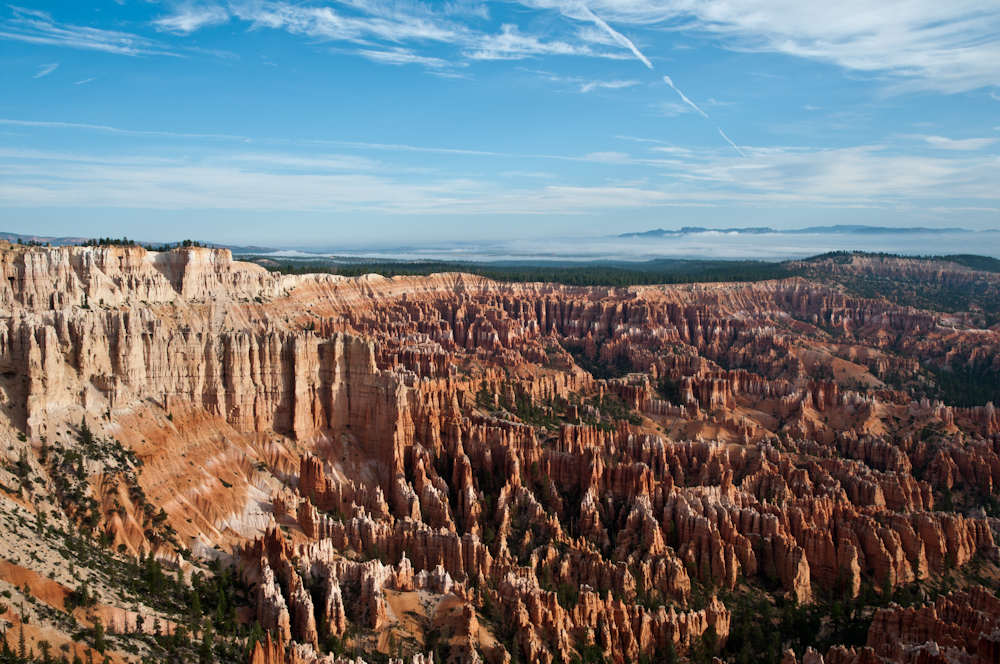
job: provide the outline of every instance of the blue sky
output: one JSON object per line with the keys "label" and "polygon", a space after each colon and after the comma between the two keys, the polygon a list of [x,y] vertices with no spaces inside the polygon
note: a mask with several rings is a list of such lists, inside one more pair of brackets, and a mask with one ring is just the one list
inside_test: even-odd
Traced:
{"label": "blue sky", "polygon": [[519,2],[242,2],[16,2],[0,8],[0,231],[57,235],[125,235],[157,241],[196,237],[210,241],[277,246],[355,246],[427,241],[598,236],[661,227],[803,226],[842,223],[999,228],[1000,222],[1000,7],[996,0],[848,0],[837,3],[794,0],[523,0]]}

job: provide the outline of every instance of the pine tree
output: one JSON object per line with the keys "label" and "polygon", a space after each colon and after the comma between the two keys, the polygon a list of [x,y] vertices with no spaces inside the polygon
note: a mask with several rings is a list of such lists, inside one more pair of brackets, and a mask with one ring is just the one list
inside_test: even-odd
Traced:
{"label": "pine tree", "polygon": [[106,647],[104,629],[102,621],[99,617],[95,619],[94,626],[94,647],[99,653],[104,654]]}
{"label": "pine tree", "polygon": [[86,422],[84,417],[81,422],[79,438],[79,442],[86,447],[90,447],[93,443],[93,435]]}
{"label": "pine tree", "polygon": [[213,664],[214,660],[213,650],[214,634],[211,622],[206,619],[202,634],[202,640],[199,652],[199,664]]}
{"label": "pine tree", "polygon": [[203,611],[200,600],[199,593],[195,591],[191,593],[191,612],[192,618],[196,621],[200,621],[202,617]]}

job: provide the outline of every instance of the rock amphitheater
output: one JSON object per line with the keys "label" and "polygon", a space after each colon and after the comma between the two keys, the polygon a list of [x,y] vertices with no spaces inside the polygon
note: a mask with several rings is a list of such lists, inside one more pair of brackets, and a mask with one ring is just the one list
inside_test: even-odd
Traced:
{"label": "rock amphitheater", "polygon": [[[157,612],[151,601],[124,595],[97,571],[89,577],[96,604],[72,607],[82,577],[60,539],[33,532],[84,532],[120,561],[155,559],[182,584],[231,569],[249,588],[238,623],[265,631],[242,660],[257,664],[365,661],[542,662],[738,661],[726,645],[737,636],[736,604],[744,597],[792,607],[815,607],[867,595],[870,605],[854,612],[869,627],[860,640],[819,650],[781,643],[781,663],[1000,663],[1000,615],[995,520],[987,512],[1000,481],[1000,425],[992,403],[963,409],[892,388],[883,377],[917,372],[928,360],[1000,362],[1000,331],[875,299],[853,298],[835,287],[804,280],[618,288],[499,283],[464,274],[399,277],[284,276],[233,259],[227,250],[188,248],[155,254],[140,247],[6,247],[0,250],[0,441],[7,461],[0,473],[0,583],[7,642],[39,652],[44,640],[55,654],[117,662],[168,661],[167,655],[112,646],[99,653],[53,616],[69,616],[78,631],[100,624],[111,634],[180,630],[181,618]],[[131,452],[121,459],[74,455],[82,430]],[[72,497],[51,450],[59,450],[83,483]],[[934,274],[960,280],[965,270],[945,264]],[[900,260],[891,275],[929,269]],[[80,524],[82,503],[95,507],[89,529]],[[917,595],[905,605],[888,601],[905,590]],[[327,655],[331,636],[347,649]],[[815,642],[833,629],[825,617]]]}

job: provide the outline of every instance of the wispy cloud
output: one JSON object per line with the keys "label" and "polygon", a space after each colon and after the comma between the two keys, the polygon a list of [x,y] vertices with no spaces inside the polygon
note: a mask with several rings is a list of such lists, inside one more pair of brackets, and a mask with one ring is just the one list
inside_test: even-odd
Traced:
{"label": "wispy cloud", "polygon": [[161,17],[152,22],[159,30],[176,34],[186,35],[205,27],[223,24],[229,21],[229,13],[219,5],[201,5],[190,2],[186,2],[177,6],[173,14]]}
{"label": "wispy cloud", "polygon": [[639,207],[670,198],[666,193],[623,187],[573,187],[553,186],[527,190],[502,190],[492,178],[443,177],[414,181],[380,173],[304,164],[298,159],[286,160],[234,155],[227,159],[173,161],[102,158],[91,160],[84,155],[66,155],[38,152],[25,153],[0,149],[0,206],[111,207],[134,207],[163,210],[206,209],[369,212],[399,214],[589,214],[597,207]]}
{"label": "wispy cloud", "polygon": [[689,105],[678,102],[664,101],[653,104],[654,111],[653,115],[672,117],[682,114],[695,112]]}
{"label": "wispy cloud", "polygon": [[253,2],[230,5],[231,16],[250,23],[254,29],[282,29],[288,32],[318,39],[359,42],[373,37],[399,43],[408,40],[421,40],[453,43],[460,40],[467,30],[464,25],[423,11],[406,12],[405,8],[420,9],[415,6],[393,6],[364,2],[347,3],[369,15],[350,15],[336,11],[333,7],[300,5],[284,2]]}
{"label": "wispy cloud", "polygon": [[92,77],[82,80],[78,81],[73,84],[78,85],[79,85],[91,82],[92,81],[96,79]]}
{"label": "wispy cloud", "polygon": [[54,121],[36,121],[0,118],[0,125],[27,127],[46,129],[90,131],[132,137],[147,137],[183,140],[217,140],[249,144],[276,145],[292,145],[306,147],[331,147],[390,152],[405,152],[493,157],[547,159],[569,161],[581,161],[583,157],[538,154],[508,153],[495,151],[417,146],[402,144],[324,140],[316,139],[294,140],[269,137],[251,137],[243,135],[171,132],[151,130],[135,130],[103,125]]}
{"label": "wispy cloud", "polygon": [[[485,31],[474,25],[489,15],[484,5],[438,5],[416,2],[387,3],[376,0],[340,0],[337,7],[286,2],[282,0],[258,0],[250,2],[235,0],[226,5],[189,2],[177,6],[172,14],[157,19],[154,23],[160,30],[183,35],[234,19],[250,24],[252,30],[275,29],[316,40],[351,42],[365,46],[358,54],[386,64],[420,64],[440,70],[446,62],[443,58],[421,54],[415,47],[429,42],[453,46],[467,60],[515,60],[546,55],[558,55],[615,58],[623,57],[617,49],[593,48],[598,39],[565,39],[523,32],[516,24],[502,24],[498,33]],[[628,46],[632,42],[595,16],[587,19],[602,27],[602,34],[610,35],[601,45]],[[649,64],[632,44],[630,48]]]}
{"label": "wispy cloud", "polygon": [[616,90],[635,86],[641,83],[636,80],[616,80],[606,81],[599,80],[586,82],[581,85],[580,91],[584,93],[599,89],[607,89]]}
{"label": "wispy cloud", "polygon": [[688,161],[688,173],[729,191],[734,196],[746,195],[751,199],[764,198],[786,202],[865,203],[911,200],[968,198],[994,200],[1000,197],[990,182],[1000,177],[1000,161],[985,156],[941,157],[918,156],[901,152],[893,152],[882,146],[859,146],[833,150],[783,150],[755,151],[753,161],[710,159],[701,165]]}
{"label": "wispy cloud", "polygon": [[[1000,161],[994,155],[974,153],[993,139],[934,139],[925,135],[903,136],[898,144],[829,150],[812,148],[742,147],[752,160],[729,157],[721,150],[698,151],[657,140],[632,137],[619,137],[645,146],[647,157],[614,150],[575,155],[532,154],[400,144],[313,140],[292,140],[221,134],[191,134],[124,129],[110,126],[58,122],[0,119],[0,125],[55,130],[90,131],[126,136],[204,141],[208,139],[225,141],[235,145],[258,145],[262,151],[215,157],[211,167],[235,172],[242,168],[261,173],[247,181],[288,175],[283,171],[335,170],[368,173],[400,172],[399,168],[386,166],[384,162],[343,155],[321,156],[274,154],[265,149],[329,150],[404,153],[515,160],[520,169],[532,158],[554,162],[596,162],[632,170],[622,172],[630,178],[641,168],[667,184],[647,194],[648,185],[635,185],[646,203],[660,196],[664,201],[708,203],[733,200],[757,203],[863,204],[937,198],[1000,199],[994,182],[1000,181]],[[51,155],[45,158],[62,163],[99,162],[101,158]],[[911,147],[913,139],[950,149],[913,154]],[[36,176],[54,188],[61,176],[55,172]],[[0,172],[0,178],[24,179],[14,166]],[[172,169],[177,163],[144,161],[138,163]],[[490,189],[485,180],[469,187],[482,193]],[[476,161],[477,171],[490,161]],[[285,181],[280,178],[266,180],[272,183]],[[179,162],[193,169],[192,162]]]}
{"label": "wispy cloud", "polygon": [[366,58],[383,64],[398,65],[416,64],[434,68],[448,67],[450,63],[445,60],[434,57],[421,56],[410,49],[404,48],[394,48],[387,50],[368,50],[364,49],[356,51],[356,53]]}
{"label": "wispy cloud", "polygon": [[[643,30],[644,40],[678,30],[716,36],[725,47],[740,51],[780,53],[836,65],[852,71],[877,75],[891,92],[927,88],[949,93],[1000,85],[1000,6],[992,0],[963,0],[945,3],[934,0],[846,0],[836,4],[797,0],[627,0],[518,0],[533,9],[558,12],[574,24],[569,30],[550,21],[533,22],[531,27],[546,26],[545,33],[531,32],[509,23],[495,33],[481,29],[490,12],[484,3],[387,2],[380,0],[343,0],[330,4],[299,3],[282,0],[183,0],[152,22],[158,31],[182,36],[233,20],[249,24],[252,29],[276,29],[316,40],[353,42],[374,53],[389,53],[381,61],[399,64],[406,60],[393,49],[409,49],[412,58],[429,58],[423,64],[435,70],[440,54],[423,52],[420,47],[429,43],[448,44],[470,60],[518,59],[546,55],[560,55],[611,58],[634,57],[651,69],[652,62],[625,30]],[[167,46],[132,33],[59,23],[48,12],[12,6],[10,17],[0,20],[0,39],[134,55],[171,53]]]}
{"label": "wispy cloud", "polygon": [[[659,178],[639,177],[601,187],[574,184],[521,188],[505,186],[489,175],[447,176],[428,171],[413,173],[384,162],[338,154],[303,155],[265,152],[220,154],[203,158],[160,158],[100,156],[0,149],[0,206],[131,207],[148,209],[323,210],[401,214],[593,214],[595,209],[621,210],[672,205],[751,205],[904,206],[927,200],[964,199],[963,206],[997,207],[1000,162],[991,156],[957,153],[946,156],[916,156],[872,145],[836,150],[794,149],[755,149],[752,163],[717,152],[696,154],[681,150],[672,152],[668,160],[642,161],[620,152],[591,153],[581,159],[625,167],[645,163],[656,168]],[[541,175],[521,172],[515,175],[529,179]],[[670,147],[654,145],[654,152]]]}
{"label": "wispy cloud", "polygon": [[527,171],[505,171],[498,174],[505,177],[516,178],[553,179],[557,177],[555,173]]}
{"label": "wispy cloud", "polygon": [[924,141],[933,147],[940,149],[962,151],[973,151],[982,149],[996,142],[996,138],[982,138],[952,139],[944,137],[931,135],[904,135],[903,138],[909,138]]}
{"label": "wispy cloud", "polygon": [[39,78],[47,75],[55,71],[58,67],[60,63],[51,63],[53,64],[40,65],[40,70],[31,78]]}
{"label": "wispy cloud", "polygon": [[838,3],[808,2],[800,0],[692,0],[681,2],[668,0],[520,0],[529,7],[555,10],[576,19],[585,11],[601,16],[603,20],[617,25],[698,32],[719,36],[729,48],[750,51],[775,52],[834,64],[850,70],[877,73],[895,82],[894,89],[928,88],[951,93],[1000,84],[1000,39],[1000,5],[991,0],[965,0],[943,3],[936,0],[877,1],[847,0]]}
{"label": "wispy cloud", "polygon": [[515,24],[503,24],[499,33],[484,33],[454,19],[462,14],[451,11],[436,13],[428,5],[405,3],[386,3],[364,0],[345,0],[341,3],[356,12],[349,14],[327,6],[321,7],[278,2],[260,2],[230,5],[231,16],[250,23],[254,29],[278,29],[316,39],[354,42],[371,46],[371,40],[388,41],[391,45],[378,50],[369,48],[360,53],[366,57],[391,64],[417,63],[432,67],[442,67],[444,59],[421,55],[412,49],[399,46],[408,42],[437,42],[459,48],[466,58],[473,60],[515,60],[541,55],[604,55],[583,44],[574,44],[559,40],[549,40],[537,35],[522,33]]}
{"label": "wispy cloud", "polygon": [[361,173],[380,171],[397,171],[406,170],[412,173],[413,169],[396,169],[385,163],[363,157],[341,154],[304,155],[269,152],[254,152],[223,155],[212,160],[219,163],[243,165],[252,165],[258,168],[263,167],[278,171],[295,171],[318,172],[341,171]]}
{"label": "wispy cloud", "polygon": [[48,12],[11,6],[13,17],[0,21],[0,39],[81,49],[102,51],[111,53],[134,56],[145,55],[173,55],[160,44],[130,33],[57,23]]}
{"label": "wispy cloud", "polygon": [[630,157],[628,154],[619,152],[606,151],[604,152],[597,152],[589,153],[582,158],[587,161],[595,161],[603,163],[616,164],[622,164],[630,162]]}
{"label": "wispy cloud", "polygon": [[[187,139],[207,139],[211,138],[244,141],[250,141],[247,137],[235,135],[214,134],[178,133],[158,131],[131,130],[109,126],[51,121],[39,121],[21,120],[0,118],[0,125],[6,125],[41,128],[85,130],[136,137],[161,137]],[[95,79],[87,79],[79,83],[84,83]]]}
{"label": "wispy cloud", "polygon": [[239,55],[230,51],[226,51],[217,49],[208,49],[192,46],[184,46],[183,49],[190,52],[195,53],[210,55],[228,60],[237,60],[241,57]]}
{"label": "wispy cloud", "polygon": [[689,156],[693,154],[690,149],[673,146],[659,146],[652,149],[655,151],[672,155]]}
{"label": "wispy cloud", "polygon": [[541,55],[595,55],[588,46],[572,44],[562,41],[546,41],[534,35],[520,33],[518,26],[511,24],[503,24],[498,35],[484,35],[473,42],[473,47],[466,50],[466,55],[474,60],[516,60]]}
{"label": "wispy cloud", "polygon": [[605,89],[610,90],[622,89],[641,85],[641,82],[637,80],[594,80],[581,77],[571,76],[564,76],[550,72],[522,68],[518,68],[524,71],[536,75],[544,79],[573,86],[579,93],[588,93],[597,90]]}

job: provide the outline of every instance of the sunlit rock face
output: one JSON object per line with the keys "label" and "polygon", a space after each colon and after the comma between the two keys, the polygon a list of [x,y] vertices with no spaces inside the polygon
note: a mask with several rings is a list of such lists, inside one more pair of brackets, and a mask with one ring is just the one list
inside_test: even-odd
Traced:
{"label": "sunlit rock face", "polygon": [[[348,639],[365,629],[364,646],[417,662],[431,633],[460,661],[568,661],[589,647],[615,663],[723,647],[733,630],[732,597],[751,586],[808,605],[836,595],[855,599],[865,583],[883,592],[929,582],[973,564],[992,569],[997,552],[986,512],[941,506],[969,492],[992,497],[1000,472],[998,425],[993,404],[968,409],[914,397],[882,380],[937,358],[956,363],[997,355],[998,332],[971,325],[943,327],[932,313],[861,298],[799,278],[771,282],[618,288],[499,283],[464,274],[399,277],[282,276],[232,259],[227,250],[189,248],[154,254],[139,247],[6,248],[0,252],[0,420],[12,463],[24,449],[48,490],[61,470],[41,458],[41,449],[76,449],[81,421],[99,438],[118,441],[133,457],[84,456],[76,468],[110,547],[125,556],[149,555],[189,573],[215,557],[236,565],[254,591],[244,617],[272,634],[249,653],[252,663],[320,660],[330,635]],[[996,600],[976,587],[942,596],[920,609],[891,606],[875,611],[867,644],[800,653],[802,661],[997,661]],[[829,267],[897,277],[919,268],[903,262]],[[19,490],[3,498],[33,508],[46,491]],[[935,279],[962,280],[966,271],[935,266]],[[77,518],[64,504],[53,518]]]}

